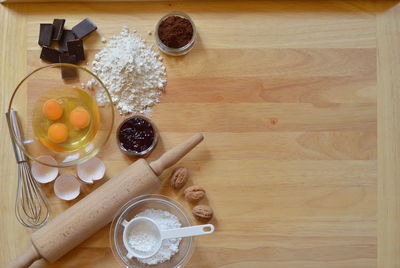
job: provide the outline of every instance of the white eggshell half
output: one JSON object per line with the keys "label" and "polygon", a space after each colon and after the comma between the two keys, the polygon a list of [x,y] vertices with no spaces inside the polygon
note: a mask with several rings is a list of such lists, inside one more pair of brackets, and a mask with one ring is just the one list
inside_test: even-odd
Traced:
{"label": "white eggshell half", "polygon": [[[40,183],[48,183],[54,180],[57,176],[59,172],[59,169],[55,167],[47,166],[38,162],[34,161],[31,165],[31,170],[32,174],[36,181]],[[53,165],[57,165],[58,163],[57,162],[52,156],[48,155],[42,155],[37,158],[39,161]]]}
{"label": "white eggshell half", "polygon": [[93,181],[102,179],[104,177],[105,171],[105,166],[103,162],[98,158],[94,157],[89,160],[77,166],[77,173],[79,178],[83,181],[87,183],[93,183]]}
{"label": "white eggshell half", "polygon": [[54,184],[54,191],[57,197],[58,197],[63,200],[67,200],[67,201],[75,199],[80,193],[80,183],[75,176],[67,174],[64,174],[59,176],[56,180]]}

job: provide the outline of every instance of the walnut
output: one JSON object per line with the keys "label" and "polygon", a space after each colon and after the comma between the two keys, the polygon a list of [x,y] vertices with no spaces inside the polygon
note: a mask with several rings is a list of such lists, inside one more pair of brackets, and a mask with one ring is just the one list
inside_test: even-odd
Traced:
{"label": "walnut", "polygon": [[206,191],[200,186],[194,185],[195,186],[191,186],[185,189],[184,194],[186,199],[191,202],[197,202],[203,199],[205,195]]}
{"label": "walnut", "polygon": [[176,168],[171,176],[170,180],[170,184],[172,188],[177,189],[181,189],[187,182],[189,177],[189,173],[187,168],[185,167],[178,167],[180,168]]}
{"label": "walnut", "polygon": [[210,206],[204,205],[196,205],[192,210],[192,212],[196,219],[200,220],[201,221],[206,221],[210,220],[213,216],[213,211]]}

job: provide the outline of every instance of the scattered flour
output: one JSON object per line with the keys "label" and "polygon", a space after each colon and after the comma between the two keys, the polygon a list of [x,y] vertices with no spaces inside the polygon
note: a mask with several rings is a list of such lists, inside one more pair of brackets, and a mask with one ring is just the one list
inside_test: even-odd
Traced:
{"label": "scattered flour", "polygon": [[[108,41],[106,46],[96,55],[92,63],[92,70],[102,81],[109,91],[113,102],[116,107],[121,114],[130,113],[142,113],[149,112],[150,107],[159,101],[159,96],[163,90],[166,84],[166,69],[162,61],[162,56],[150,46],[146,45],[144,40],[140,36],[130,33],[128,28],[124,27],[121,33]],[[99,91],[96,96],[97,101],[99,105],[106,105],[108,101],[106,93]],[[97,82],[94,79],[88,81],[87,86],[90,90]]]}
{"label": "scattered flour", "polygon": [[[172,239],[167,239],[163,240],[162,244],[160,249],[155,255],[148,258],[138,258],[138,261],[147,264],[152,265],[164,262],[171,259],[171,257],[179,251],[179,245],[182,238],[174,238]],[[161,230],[164,230],[176,228],[180,228],[181,224],[176,216],[166,211],[152,209],[148,209],[136,215],[136,217],[147,217],[155,221]],[[148,240],[146,243],[142,243],[140,247],[144,247],[148,250],[143,251],[149,251],[148,247],[151,247],[152,242]],[[134,245],[139,245],[138,243],[142,242],[146,239],[156,239],[149,237],[137,237],[139,241]],[[129,244],[131,241],[129,239]],[[136,243],[135,241],[131,243]]]}

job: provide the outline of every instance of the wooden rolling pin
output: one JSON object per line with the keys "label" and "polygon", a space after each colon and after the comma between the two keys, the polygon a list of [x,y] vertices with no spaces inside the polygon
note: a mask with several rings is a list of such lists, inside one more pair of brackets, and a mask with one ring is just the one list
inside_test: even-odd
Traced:
{"label": "wooden rolling pin", "polygon": [[203,140],[203,135],[199,133],[193,136],[188,140],[165,153],[157,160],[148,164],[146,160],[140,159],[109,180],[93,192],[59,215],[46,225],[32,234],[31,239],[32,244],[31,248],[9,265],[9,268],[22,268],[29,267],[33,262],[42,258],[50,262],[54,262],[102,228],[112,220],[116,212],[126,203],[131,199],[139,195],[151,193],[158,189],[160,185],[160,181],[158,177],[165,169],[170,167],[176,163],[185,155]]}

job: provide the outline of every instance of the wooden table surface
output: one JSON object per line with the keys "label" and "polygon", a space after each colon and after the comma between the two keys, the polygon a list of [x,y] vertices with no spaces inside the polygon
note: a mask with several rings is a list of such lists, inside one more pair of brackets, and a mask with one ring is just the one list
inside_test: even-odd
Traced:
{"label": "wooden table surface", "polygon": [[[400,267],[400,182],[399,177],[400,141],[400,5],[393,1],[241,1],[185,2],[33,4],[0,4],[0,112],[5,112],[12,91],[18,81],[31,69],[41,65],[37,40],[39,23],[51,22],[53,18],[66,18],[68,28],[87,16],[98,25],[99,31],[84,41],[90,57],[105,44],[99,42],[101,35],[109,38],[125,25],[136,30],[151,42],[153,37],[148,35],[161,15],[169,11],[180,10],[190,14],[198,27],[199,41],[195,49],[187,56],[178,58],[165,57],[168,73],[168,86],[160,104],[154,107],[152,117],[161,132],[161,144],[149,158],[153,159],[195,132],[203,132],[206,140],[180,163],[191,170],[191,184],[201,184],[207,191],[208,202],[215,211],[216,234],[197,239],[197,250],[187,267],[305,267],[309,268],[358,267]],[[1,208],[0,263],[2,267],[28,247],[31,230],[21,227],[14,215],[17,169],[4,118],[0,122],[1,135],[0,140],[0,204]],[[53,265],[38,263],[33,267],[118,267],[109,247],[108,226]],[[107,166],[107,177],[111,177],[132,161],[119,153],[111,140],[101,155]],[[54,216],[74,204],[55,199],[51,184],[42,186],[50,200]],[[181,196],[164,186],[160,192],[175,197],[186,205]],[[93,187],[84,186],[83,196],[90,193],[99,183]]]}

